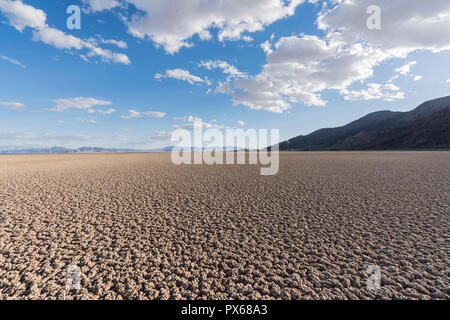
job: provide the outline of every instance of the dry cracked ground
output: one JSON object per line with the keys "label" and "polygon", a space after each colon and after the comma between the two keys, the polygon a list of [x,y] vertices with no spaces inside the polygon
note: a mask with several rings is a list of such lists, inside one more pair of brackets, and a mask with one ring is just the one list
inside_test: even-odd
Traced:
{"label": "dry cracked ground", "polygon": [[[450,236],[450,152],[376,152],[370,153],[281,153],[280,172],[276,176],[260,177],[258,167],[249,165],[219,166],[176,166],[171,163],[169,154],[0,156],[0,299],[446,299],[450,299],[449,264]],[[67,289],[68,266],[79,266],[81,274],[80,290]],[[367,271],[370,265],[376,265],[381,273],[381,287],[369,291],[366,281],[377,276]]]}

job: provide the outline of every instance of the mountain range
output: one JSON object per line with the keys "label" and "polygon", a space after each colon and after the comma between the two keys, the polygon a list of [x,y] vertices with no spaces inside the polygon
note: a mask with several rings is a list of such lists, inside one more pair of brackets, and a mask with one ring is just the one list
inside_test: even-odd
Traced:
{"label": "mountain range", "polygon": [[[69,148],[60,147],[42,148],[32,148],[22,147],[0,146],[0,154],[6,155],[9,154],[80,154],[109,153],[164,153],[171,152],[174,148],[173,146],[163,147],[165,148],[143,150],[139,149],[103,148],[93,147]],[[225,152],[238,150],[233,147],[210,147],[208,148],[190,148],[190,152],[213,151]],[[188,151],[189,149],[182,149]]]}
{"label": "mountain range", "polygon": [[74,149],[70,148],[58,147],[42,148],[10,147],[6,146],[4,147],[0,147],[0,154],[74,154],[105,153],[125,153],[146,152],[150,151],[144,151],[132,149],[124,149],[114,148],[110,149],[106,148],[88,147],[83,147]]}
{"label": "mountain range", "polygon": [[423,150],[450,149],[450,96],[426,102],[410,112],[381,111],[369,114],[360,119],[338,128],[321,129],[308,135],[295,137],[280,144],[280,151],[341,151],[364,150]]}

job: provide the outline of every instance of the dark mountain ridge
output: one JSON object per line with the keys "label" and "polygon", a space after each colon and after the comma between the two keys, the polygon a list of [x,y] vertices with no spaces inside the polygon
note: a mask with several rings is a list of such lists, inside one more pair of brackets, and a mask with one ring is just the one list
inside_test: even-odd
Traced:
{"label": "dark mountain ridge", "polygon": [[281,143],[280,150],[329,151],[362,150],[389,150],[440,149],[450,149],[450,96],[426,102],[412,111],[406,112],[378,111],[367,115],[342,127],[322,129],[305,136],[299,136]]}

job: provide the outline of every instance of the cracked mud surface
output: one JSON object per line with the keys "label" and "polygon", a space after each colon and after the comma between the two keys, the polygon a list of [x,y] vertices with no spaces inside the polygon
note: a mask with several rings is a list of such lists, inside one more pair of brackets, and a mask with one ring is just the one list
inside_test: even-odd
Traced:
{"label": "cracked mud surface", "polygon": [[[0,156],[0,299],[374,299],[450,299],[450,152],[376,152],[370,153],[282,153],[279,174],[262,178],[256,166],[175,166],[170,161],[170,154],[110,155],[60,155]],[[67,268],[70,264],[78,266],[82,273],[80,290],[66,290]],[[366,286],[368,265],[380,266],[382,289],[369,291]]]}

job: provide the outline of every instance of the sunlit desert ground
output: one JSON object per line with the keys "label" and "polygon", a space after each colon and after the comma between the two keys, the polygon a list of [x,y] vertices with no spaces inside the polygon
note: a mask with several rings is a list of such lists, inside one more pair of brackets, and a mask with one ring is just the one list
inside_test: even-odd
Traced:
{"label": "sunlit desert ground", "polygon": [[[366,153],[282,153],[279,173],[275,176],[260,176],[259,167],[250,165],[176,166],[170,160],[170,154],[144,154],[0,156],[0,299],[373,299],[450,299],[450,152],[370,152]],[[81,290],[66,290],[67,266],[77,265],[82,272]],[[381,290],[367,290],[368,265],[380,266],[381,274]]]}

